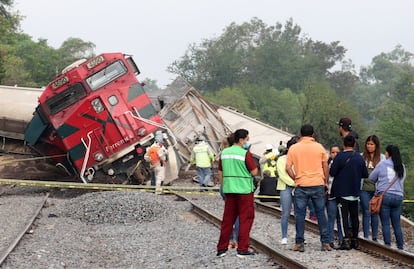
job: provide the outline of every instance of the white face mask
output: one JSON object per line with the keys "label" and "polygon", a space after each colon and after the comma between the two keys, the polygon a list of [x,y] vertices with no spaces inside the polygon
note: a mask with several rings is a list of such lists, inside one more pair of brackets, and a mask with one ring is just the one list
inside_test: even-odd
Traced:
{"label": "white face mask", "polygon": [[243,146],[244,149],[248,150],[250,148],[251,144],[248,140]]}

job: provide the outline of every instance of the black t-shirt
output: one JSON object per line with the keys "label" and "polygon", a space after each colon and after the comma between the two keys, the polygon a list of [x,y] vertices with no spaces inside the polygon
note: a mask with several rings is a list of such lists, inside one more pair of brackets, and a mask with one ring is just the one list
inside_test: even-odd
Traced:
{"label": "black t-shirt", "polygon": [[[277,178],[275,177],[264,177],[260,182],[260,190],[259,195],[271,196],[275,196],[279,194],[278,193],[276,189],[277,183]],[[260,198],[260,201],[265,202],[271,202],[276,201],[276,198]]]}

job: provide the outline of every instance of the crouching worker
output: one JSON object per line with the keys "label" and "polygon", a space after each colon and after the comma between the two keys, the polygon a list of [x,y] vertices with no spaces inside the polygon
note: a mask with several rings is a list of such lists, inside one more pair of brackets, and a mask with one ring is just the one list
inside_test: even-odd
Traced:
{"label": "crouching worker", "polygon": [[[259,186],[260,191],[259,192],[259,196],[274,196],[278,196],[278,192],[276,189],[277,182],[277,178],[271,176],[271,171],[267,170],[263,170],[263,179],[260,181]],[[275,197],[274,198],[268,197],[262,197],[264,198],[259,198],[261,202],[276,202],[278,199]]]}

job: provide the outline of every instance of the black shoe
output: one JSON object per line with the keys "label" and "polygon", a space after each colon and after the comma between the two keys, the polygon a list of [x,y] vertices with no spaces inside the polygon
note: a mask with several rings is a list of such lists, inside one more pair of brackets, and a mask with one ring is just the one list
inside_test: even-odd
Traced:
{"label": "black shoe", "polygon": [[374,237],[371,239],[375,242],[377,242],[377,238],[375,237]]}
{"label": "black shoe", "polygon": [[227,252],[226,254],[227,250],[218,250],[216,256],[218,257],[222,257],[226,256]]}
{"label": "black shoe", "polygon": [[351,242],[350,247],[357,250],[360,250],[359,243],[358,239],[351,239]]}
{"label": "black shoe", "polygon": [[341,244],[339,248],[337,249],[342,250],[350,250],[351,248],[350,244],[350,240],[348,239],[344,239]]}
{"label": "black shoe", "polygon": [[256,254],[252,251],[237,251],[237,257],[242,258],[246,258],[244,257],[254,255]]}

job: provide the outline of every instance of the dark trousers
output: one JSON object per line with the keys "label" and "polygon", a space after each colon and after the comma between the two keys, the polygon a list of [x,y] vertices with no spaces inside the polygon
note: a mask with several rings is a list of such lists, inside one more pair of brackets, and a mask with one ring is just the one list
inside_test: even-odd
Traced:
{"label": "dark trousers", "polygon": [[221,225],[221,229],[219,241],[217,245],[217,250],[227,250],[231,234],[233,230],[233,225],[238,215],[239,218],[239,226],[238,247],[237,251],[248,251],[250,237],[250,233],[253,223],[255,214],[254,209],[254,192],[249,194],[225,194],[225,204],[223,216]]}
{"label": "dark trousers", "polygon": [[[341,198],[337,198],[337,202],[338,212],[339,217],[342,231],[344,239],[357,239],[358,237],[359,226],[358,209],[358,200],[352,201]],[[350,228],[349,219],[351,222],[351,226]]]}

